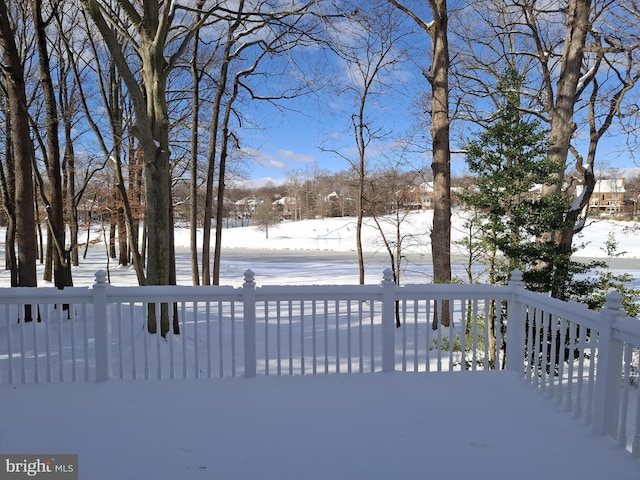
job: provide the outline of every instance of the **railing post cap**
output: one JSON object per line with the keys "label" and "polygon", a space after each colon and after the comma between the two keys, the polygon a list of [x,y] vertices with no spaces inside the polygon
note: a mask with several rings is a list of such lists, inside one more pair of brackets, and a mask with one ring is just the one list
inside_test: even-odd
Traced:
{"label": "railing post cap", "polygon": [[386,282],[392,282],[393,280],[393,272],[391,268],[387,267],[383,272],[383,281]]}
{"label": "railing post cap", "polygon": [[511,273],[510,283],[522,283],[523,279],[523,273],[521,270],[516,268]]}
{"label": "railing post cap", "polygon": [[613,311],[624,312],[623,297],[621,293],[614,289],[610,289],[610,291],[606,294],[605,298],[605,302],[604,309]]}
{"label": "railing post cap", "polygon": [[255,281],[255,276],[254,272],[250,269],[249,269],[244,272],[244,279],[245,283],[254,283]]}
{"label": "railing post cap", "polygon": [[103,270],[98,270],[95,274],[95,280],[96,284],[106,284],[107,282],[107,272]]}

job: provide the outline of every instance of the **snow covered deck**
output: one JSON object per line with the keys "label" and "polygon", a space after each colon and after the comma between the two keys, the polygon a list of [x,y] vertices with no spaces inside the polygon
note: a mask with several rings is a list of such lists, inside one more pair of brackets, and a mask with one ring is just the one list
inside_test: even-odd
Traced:
{"label": "snow covered deck", "polygon": [[591,480],[640,478],[640,461],[634,460],[609,437],[599,436],[510,371],[465,373],[368,373],[364,374],[267,377],[131,382],[116,380],[100,383],[0,385],[0,452],[5,453],[77,453],[79,457],[79,478],[95,480],[286,479],[386,479],[445,478],[452,479],[491,478],[495,480],[572,479]]}
{"label": "snow covered deck", "polygon": [[[524,290],[515,271],[509,286],[415,284],[396,287],[387,271],[379,285],[275,285],[256,287],[251,270],[246,272],[243,287],[112,287],[99,275],[93,288],[2,289],[0,339],[0,454],[78,454],[82,479],[296,478],[419,478],[427,476],[513,478],[640,478],[640,435],[640,405],[637,386],[640,322],[625,315],[619,295],[611,293],[602,312],[589,311],[586,307]],[[180,333],[169,332],[166,338],[145,333],[149,304],[157,311],[169,301],[177,305]],[[437,312],[449,311],[451,326],[433,329]],[[42,322],[16,321],[28,307],[41,316]]]}

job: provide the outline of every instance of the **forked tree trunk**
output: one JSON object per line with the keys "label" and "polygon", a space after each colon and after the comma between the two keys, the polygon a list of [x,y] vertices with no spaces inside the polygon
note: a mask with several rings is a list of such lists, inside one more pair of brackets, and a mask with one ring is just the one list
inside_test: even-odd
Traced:
{"label": "forked tree trunk", "polygon": [[[568,16],[564,46],[555,101],[552,111],[550,131],[549,159],[560,165],[566,164],[570,148],[572,137],[576,129],[574,118],[575,106],[579,82],[582,72],[586,36],[591,27],[589,19],[591,8],[592,0],[568,0]],[[557,268],[552,281],[552,296],[561,296],[569,274],[568,270],[572,249],[573,232],[574,226],[569,215],[566,219],[566,225],[563,231],[548,232],[545,236],[547,240],[552,240],[558,243],[558,250],[561,256],[557,263]],[[565,177],[561,174],[557,174],[553,186],[543,188],[543,195],[552,194],[561,195]],[[593,189],[593,185],[588,184],[584,187]],[[581,212],[577,210],[575,220]]]}

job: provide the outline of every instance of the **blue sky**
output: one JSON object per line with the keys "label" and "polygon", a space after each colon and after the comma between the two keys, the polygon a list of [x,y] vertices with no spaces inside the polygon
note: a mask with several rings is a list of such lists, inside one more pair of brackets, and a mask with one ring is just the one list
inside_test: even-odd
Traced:
{"label": "blue sky", "polygon": [[[314,45],[294,52],[289,64],[282,65],[282,77],[262,84],[261,89],[290,88],[288,84],[304,77],[312,79],[306,88],[312,92],[306,96],[280,102],[280,110],[268,103],[252,102],[251,122],[265,127],[243,132],[245,146],[253,153],[254,161],[249,173],[252,179],[281,181],[294,171],[315,169],[335,172],[349,169],[349,158],[357,159],[351,117],[357,111],[363,84],[373,65],[380,59],[382,65],[367,97],[366,120],[373,130],[380,129],[383,133],[366,149],[373,162],[381,155],[391,155],[391,146],[396,145],[414,125],[417,117],[415,103],[427,84],[420,71],[426,60],[424,56],[429,50],[428,35],[416,29],[413,21],[391,9],[396,15],[387,15],[371,35],[358,27],[350,20],[332,22],[325,32],[335,42],[345,47],[345,55],[354,55],[350,60],[331,55]],[[426,157],[416,160],[424,163]]]}
{"label": "blue sky", "polygon": [[[333,172],[349,169],[348,162],[334,153],[322,151],[321,145],[333,143],[344,152],[354,153],[354,140],[347,124],[348,119],[341,123],[335,119],[320,113],[311,118],[305,114],[294,112],[288,112],[273,126],[255,134],[256,156],[251,162],[248,172],[253,183],[261,184],[271,181],[276,184],[284,182],[289,174],[302,171],[327,170]],[[622,135],[610,136],[600,142],[596,164],[596,173],[600,174],[612,169],[637,169],[640,165],[629,153]],[[388,128],[398,135],[411,127],[415,116],[408,112],[403,119],[401,114],[389,115]],[[466,169],[463,155],[454,155],[452,157],[452,172],[461,173]],[[412,99],[398,97],[395,98],[397,105],[404,105],[401,111],[406,112],[412,103]],[[425,154],[418,160],[428,166],[430,162],[429,156]],[[586,155],[586,146],[582,145],[582,153]]]}
{"label": "blue sky", "polygon": [[[245,173],[256,183],[274,182],[279,184],[295,172],[319,170],[340,171],[349,169],[349,161],[342,157],[355,157],[355,142],[350,121],[351,115],[357,111],[358,90],[361,79],[357,78],[357,69],[349,63],[327,55],[318,49],[306,49],[296,62],[296,66],[314,73],[321,72],[320,81],[325,82],[327,88],[312,95],[282,102],[283,108],[277,109],[269,104],[257,102],[251,104],[253,122],[264,127],[243,132],[243,147],[250,151],[252,159]],[[418,124],[424,114],[418,104],[418,99],[428,86],[421,70],[429,64],[430,41],[424,32],[415,30],[415,26],[409,22],[402,24],[407,33],[395,41],[392,53],[399,61],[383,71],[381,81],[368,99],[366,112],[372,128],[379,128],[385,131],[384,138],[370,145],[368,151],[374,163],[381,158],[378,153],[397,158],[398,153],[391,148],[409,132],[427,128]],[[624,136],[616,134],[615,124],[607,136],[601,140],[596,161],[596,174],[614,168],[625,169],[638,167],[626,146]],[[428,152],[412,155],[411,163],[430,166],[429,140],[428,134],[420,143]],[[354,44],[356,39],[362,41],[361,34],[345,23],[344,30],[339,31],[341,41]],[[452,172],[460,175],[466,168],[463,155],[452,155]],[[451,149],[460,149],[456,134],[460,124],[453,124]],[[586,145],[578,140],[576,144],[583,156],[587,155]],[[288,82],[286,70],[280,81]],[[323,150],[337,149],[341,155]],[[578,132],[577,139],[586,134]],[[290,74],[294,78],[300,71]]]}
{"label": "blue sky", "polygon": [[[277,109],[268,105],[261,105],[254,115],[263,128],[245,132],[245,147],[252,151],[252,158],[246,171],[253,184],[282,183],[292,174],[306,171],[325,170],[332,172],[349,170],[349,162],[335,153],[322,150],[329,148],[339,150],[343,155],[355,157],[355,142],[349,116],[354,111],[350,98],[326,94],[319,98],[302,98],[285,103],[287,110]],[[384,95],[371,97],[369,110],[372,124],[385,129],[389,134],[376,145],[371,145],[369,152],[375,157],[377,152],[386,150],[390,154],[392,145],[418,125],[420,114],[416,100],[425,87],[423,78],[418,72],[407,69],[401,77],[406,82],[394,91],[390,90]],[[596,175],[602,174],[612,169],[638,169],[640,165],[629,150],[624,136],[614,124],[599,143],[596,164]],[[463,173],[466,168],[463,154],[453,154],[452,159],[452,173],[457,174]],[[431,165],[429,152],[414,156],[413,164]],[[583,134],[578,132],[576,144],[585,157],[587,153],[586,143],[578,141]],[[455,137],[451,139],[453,149],[460,148]]]}

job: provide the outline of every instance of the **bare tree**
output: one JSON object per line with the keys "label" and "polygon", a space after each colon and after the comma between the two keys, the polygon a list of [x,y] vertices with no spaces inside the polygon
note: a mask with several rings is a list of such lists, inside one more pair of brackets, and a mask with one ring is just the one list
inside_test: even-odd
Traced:
{"label": "bare tree", "polygon": [[[566,226],[558,235],[560,250],[565,253],[566,258],[554,280],[552,295],[559,297],[564,297],[564,289],[569,273],[565,268],[573,251],[573,237],[584,228],[590,198],[596,184],[594,171],[598,146],[602,138],[609,130],[615,120],[620,120],[626,110],[625,101],[626,97],[636,86],[640,77],[640,68],[638,68],[638,54],[640,50],[640,31],[637,26],[640,15],[635,2],[624,2],[618,7],[612,2],[604,2],[601,10],[597,9],[592,10],[587,29],[593,40],[583,47],[583,64],[576,88],[576,101],[584,96],[589,141],[586,148],[586,155],[581,154],[579,148],[570,143],[569,149],[575,160],[574,167],[583,189],[582,194],[577,201],[570,204],[566,214]],[[606,76],[604,81],[598,77],[602,72]],[[606,81],[607,76],[614,81]],[[553,143],[553,124],[551,138]]]}
{"label": "bare tree", "polygon": [[[18,249],[16,286],[37,287],[36,269],[37,253],[35,228],[34,193],[32,170],[35,160],[34,150],[30,135],[29,120],[23,66],[15,40],[11,18],[4,0],[0,0],[0,51],[2,55],[2,70],[7,96],[10,137],[14,166],[15,184],[16,237]],[[27,305],[24,321],[33,320],[31,308]]]}
{"label": "bare tree", "polygon": [[[65,38],[65,47],[70,61],[77,90],[76,99],[88,125],[87,129],[93,133],[101,155],[95,155],[102,159],[96,163],[95,158],[89,158],[84,173],[84,179],[78,182],[78,191],[73,197],[74,211],[97,174],[105,169],[113,174],[102,173],[108,184],[113,186],[108,206],[114,213],[109,219],[111,233],[115,227],[114,218],[117,223],[120,263],[126,265],[130,254],[139,285],[147,284],[144,268],[144,253],[140,252],[138,237],[142,204],[142,171],[139,150],[133,139],[128,133],[129,124],[126,120],[132,117],[130,110],[131,101],[122,87],[122,80],[115,65],[110,61],[107,53],[101,49],[96,38],[88,33],[78,45],[69,38]],[[96,98],[100,98],[105,111],[106,125],[102,123],[101,118],[95,114]],[[74,28],[90,31],[92,25],[85,15],[81,15],[81,20]],[[89,75],[96,81],[89,82],[84,79]],[[72,61],[76,58],[82,58],[84,63]],[[112,233],[109,242],[115,241]],[[95,84],[95,89],[88,86]]]}
{"label": "bare tree", "polygon": [[70,32],[79,26],[78,19],[74,18],[72,23],[67,24],[66,20],[70,17],[63,17],[59,5],[52,13],[58,33],[53,47],[58,65],[58,73],[57,96],[59,104],[59,113],[63,131],[64,149],[62,153],[62,180],[63,216],[69,227],[69,233],[68,250],[69,258],[64,259],[71,265],[79,266],[78,245],[79,226],[78,222],[77,195],[82,189],[76,189],[77,178],[76,173],[76,157],[75,144],[79,106],[77,99],[81,79],[73,75],[77,57],[70,54],[69,44]]}
{"label": "bare tree", "polygon": [[[446,0],[428,0],[433,18],[431,22],[426,22],[413,11],[397,0],[387,0],[393,5],[413,19],[418,26],[429,35],[432,46],[432,65],[423,72],[431,88],[431,108],[432,166],[434,181],[434,216],[431,236],[432,256],[434,272],[434,281],[438,283],[449,283],[451,278],[451,166],[449,100],[449,75],[450,63],[448,33],[448,13]],[[449,307],[443,302],[440,322],[445,326],[449,326]]]}
{"label": "bare tree", "polygon": [[[175,262],[173,244],[173,220],[172,216],[169,135],[169,118],[167,104],[167,78],[189,44],[195,32],[205,20],[188,23],[191,8],[183,7],[169,0],[159,2],[119,0],[112,2],[97,0],[81,0],[82,5],[96,25],[126,86],[134,107],[135,121],[131,130],[138,141],[143,154],[145,169],[146,203],[154,207],[147,210],[148,254],[146,282],[152,285],[164,285],[175,283]],[[169,329],[168,312],[163,304],[160,322],[160,334],[165,335]],[[149,310],[148,331],[156,334],[157,328],[154,311]],[[126,45],[131,45],[137,57],[137,62],[132,62],[125,54]],[[174,25],[177,10],[182,10],[180,26]],[[118,37],[117,32],[127,33]],[[186,32],[179,36],[178,31]]]}
{"label": "bare tree", "polygon": [[[59,116],[53,80],[51,73],[51,66],[45,22],[43,18],[43,7],[42,0],[31,0],[31,9],[38,53],[40,80],[45,110],[46,147],[42,149],[48,182],[48,189],[45,189],[41,179],[38,183],[43,201],[46,207],[48,234],[48,238],[52,248],[47,249],[48,255],[47,264],[53,263],[54,283],[59,288],[72,285],[71,268],[69,251],[66,249],[64,209],[64,201],[62,187],[61,154],[59,140]],[[57,5],[51,7],[56,10]]]}
{"label": "bare tree", "polygon": [[327,149],[346,160],[350,164],[356,179],[356,245],[359,268],[359,283],[363,285],[365,278],[365,269],[362,239],[363,220],[365,213],[365,194],[371,160],[370,147],[388,137],[390,132],[376,123],[371,104],[376,98],[393,89],[385,74],[406,59],[406,55],[399,47],[400,39],[409,33],[399,28],[400,18],[394,8],[383,2],[377,2],[365,11],[356,8],[344,22],[334,22],[332,26],[335,31],[333,38],[334,48],[345,64],[348,73],[347,84],[341,86],[341,98],[349,97],[353,99],[354,110],[350,115],[352,132],[357,154],[354,156],[335,149]]}
{"label": "bare tree", "polygon": [[[206,216],[209,209],[213,207],[213,167],[217,164],[217,186],[215,210],[216,223],[213,268],[210,279],[214,285],[219,283],[222,242],[222,228],[225,212],[225,193],[229,160],[241,152],[238,130],[231,121],[234,117],[243,119],[235,105],[242,94],[250,101],[265,101],[275,103],[298,95],[307,88],[308,83],[303,81],[301,86],[291,85],[286,92],[275,90],[261,92],[249,82],[253,76],[277,76],[275,69],[264,71],[259,70],[265,60],[272,60],[290,53],[293,48],[304,44],[307,39],[313,39],[316,26],[315,16],[310,9],[317,1],[311,0],[303,3],[284,5],[275,10],[270,2],[259,2],[249,5],[243,0],[239,0],[236,11],[229,15],[229,26],[225,37],[219,85],[214,102],[210,129],[211,135],[208,159],[207,190],[205,202],[205,236],[209,236],[210,222]],[[203,244],[203,283],[209,281],[208,238]],[[292,81],[291,69],[296,66],[287,64],[285,69],[279,73]]]}
{"label": "bare tree", "polygon": [[269,239],[269,232],[270,228],[276,226],[279,222],[279,213],[274,209],[271,201],[268,199],[257,205],[252,217],[253,223],[257,228],[265,232],[265,238]]}
{"label": "bare tree", "polygon": [[402,262],[405,255],[404,248],[411,235],[404,232],[402,227],[411,211],[411,203],[414,198],[413,193],[418,186],[413,184],[414,172],[403,173],[399,168],[393,166],[377,172],[369,179],[366,198],[367,209],[378,230],[384,248],[389,258],[389,265],[393,272],[393,279],[396,284],[400,286],[402,269]]}
{"label": "bare tree", "polygon": [[[190,182],[189,186],[191,203],[190,208],[190,241],[192,276],[192,281],[195,286],[200,284],[197,241],[198,209],[199,145],[200,98],[200,82],[204,73],[199,64],[200,40],[200,29],[194,35],[192,50],[192,55],[190,69],[192,85],[191,140],[190,175]],[[204,5],[204,0],[198,0],[196,6],[197,11],[196,19],[198,22],[202,15],[201,11]]]}

